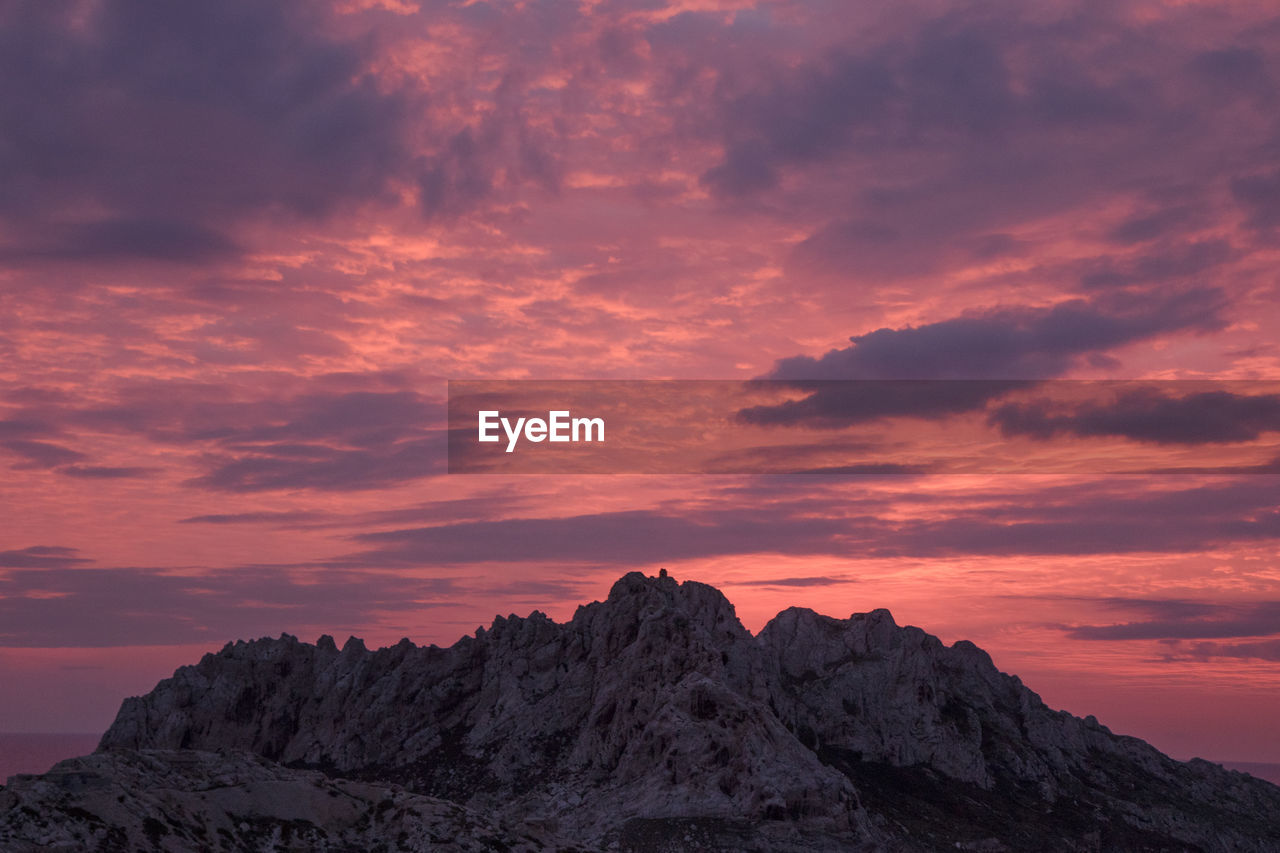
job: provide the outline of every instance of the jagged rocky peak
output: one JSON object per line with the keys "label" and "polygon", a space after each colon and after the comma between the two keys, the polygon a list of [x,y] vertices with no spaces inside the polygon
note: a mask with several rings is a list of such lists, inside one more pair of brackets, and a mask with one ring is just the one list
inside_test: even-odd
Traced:
{"label": "jagged rocky peak", "polygon": [[407,641],[372,652],[354,637],[339,648],[328,636],[311,645],[290,636],[230,645],[160,683],[149,695],[126,700],[100,749],[243,749],[275,762],[446,800],[509,823],[534,825],[584,846],[651,849],[692,844],[722,850],[856,849],[1127,850],[1280,851],[1280,788],[1211,765],[1177,763],[1140,741],[1052,709],[970,642],[946,645],[918,628],[898,626],[886,609],[837,619],[794,607],[783,611],[753,637],[720,591],[702,583],[631,573],[616,581],[606,599],[583,606],[563,625],[540,614],[503,617],[448,648],[418,647]]}
{"label": "jagged rocky peak", "polygon": [[694,581],[678,582],[665,572],[655,577],[633,572],[622,577],[613,585],[606,600],[579,607],[570,624],[587,634],[612,638],[615,643],[629,644],[637,641],[673,641],[686,635],[718,645],[726,645],[744,640],[750,636],[737,617],[734,607],[717,588]]}
{"label": "jagged rocky peak", "polygon": [[629,610],[637,608],[650,617],[658,616],[667,611],[686,617],[708,628],[714,628],[730,623],[743,630],[732,604],[716,587],[690,580],[679,582],[663,570],[658,576],[647,576],[640,572],[628,573],[614,583],[604,604]]}

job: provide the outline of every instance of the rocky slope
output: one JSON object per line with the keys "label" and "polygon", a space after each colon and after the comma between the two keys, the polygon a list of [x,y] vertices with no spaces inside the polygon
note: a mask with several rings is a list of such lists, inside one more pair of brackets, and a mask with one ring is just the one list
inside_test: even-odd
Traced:
{"label": "rocky slope", "polygon": [[123,705],[95,760],[133,762],[133,750],[241,750],[289,767],[458,804],[495,820],[595,849],[1280,851],[1280,788],[1205,762],[1177,763],[1137,739],[1115,736],[1097,722],[1050,710],[1015,678],[998,672],[986,654],[968,642],[948,647],[918,629],[897,627],[886,610],[836,620],[797,608],[782,612],[755,638],[740,625],[729,602],[712,586],[630,574],[616,583],[607,600],[582,607],[566,625],[540,615],[504,619],[447,649],[401,644],[371,652],[359,641],[302,643],[291,637],[232,644]]}
{"label": "rocky slope", "polygon": [[547,838],[503,828],[454,803],[365,783],[331,779],[319,773],[287,769],[252,754],[191,751],[128,751],[97,754],[62,762],[44,776],[14,776],[0,793],[0,848],[8,853],[160,850],[187,853],[198,850],[291,851],[306,853],[425,851],[436,853],[468,853],[500,849],[520,853],[565,849]]}

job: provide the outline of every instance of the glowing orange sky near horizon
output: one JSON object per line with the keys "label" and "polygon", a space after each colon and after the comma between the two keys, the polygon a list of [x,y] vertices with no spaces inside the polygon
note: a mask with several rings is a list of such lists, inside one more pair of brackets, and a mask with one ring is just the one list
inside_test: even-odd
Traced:
{"label": "glowing orange sky near horizon", "polygon": [[[105,0],[0,17],[0,68],[15,82],[0,112],[0,332],[0,730],[97,730],[107,726],[120,701],[231,639],[279,633],[447,643],[502,614],[539,609],[562,621],[629,570],[717,584],[753,631],[786,605],[842,616],[880,607],[949,641],[970,638],[1047,700],[1183,756],[1280,762],[1271,722],[1280,712],[1280,473],[1122,476],[985,474],[892,478],[720,476],[470,477],[443,473],[444,379],[743,379],[757,376],[1279,380],[1280,140],[1280,30],[1253,4],[899,4],[876,13],[833,2],[510,5],[436,3],[234,4],[135,18],[127,4]],[[1167,445],[1170,457],[1231,458],[1246,441]]]}

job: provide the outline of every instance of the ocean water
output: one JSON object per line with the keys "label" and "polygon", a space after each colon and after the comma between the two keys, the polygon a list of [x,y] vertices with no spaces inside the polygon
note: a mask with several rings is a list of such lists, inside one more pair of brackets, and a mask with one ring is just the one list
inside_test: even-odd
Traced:
{"label": "ocean water", "polygon": [[0,785],[10,776],[19,773],[44,773],[59,761],[91,753],[96,747],[101,735],[89,733],[0,733]]}
{"label": "ocean water", "polygon": [[1229,769],[1238,770],[1271,782],[1280,785],[1280,763],[1238,762],[1219,762]]}

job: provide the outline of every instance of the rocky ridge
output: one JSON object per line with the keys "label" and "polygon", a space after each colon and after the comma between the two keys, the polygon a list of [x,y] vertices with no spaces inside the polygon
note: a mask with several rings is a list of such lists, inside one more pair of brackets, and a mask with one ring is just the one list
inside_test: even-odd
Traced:
{"label": "rocky ridge", "polygon": [[446,649],[402,643],[372,652],[353,637],[341,649],[327,636],[313,645],[288,637],[231,644],[162,682],[148,695],[125,701],[95,760],[137,762],[141,750],[235,750],[329,780],[343,779],[466,809],[541,843],[599,849],[850,850],[1100,850],[1280,851],[1280,788],[1205,762],[1177,763],[1138,739],[1116,736],[1096,722],[1049,709],[1016,678],[999,672],[985,653],[966,641],[948,647],[917,628],[899,627],[884,609],[837,620],[797,608],[783,611],[755,637],[745,630],[721,592],[702,584],[632,573],[617,582],[606,600],[580,607],[571,621],[559,625],[541,614],[503,619]]}
{"label": "rocky ridge", "polygon": [[45,775],[15,775],[0,792],[0,848],[9,853],[158,850],[179,853],[202,850],[394,853],[398,851],[432,851],[436,853],[477,853],[499,849],[519,853],[567,849],[541,835],[505,828],[459,805],[393,788],[325,777],[322,773],[291,770],[252,754],[228,752],[128,750],[102,753],[61,762]]}

